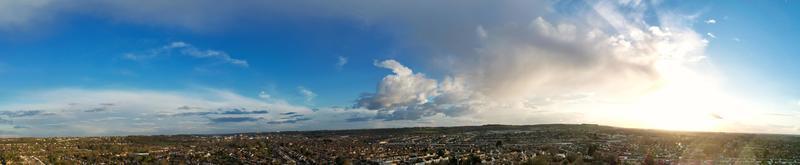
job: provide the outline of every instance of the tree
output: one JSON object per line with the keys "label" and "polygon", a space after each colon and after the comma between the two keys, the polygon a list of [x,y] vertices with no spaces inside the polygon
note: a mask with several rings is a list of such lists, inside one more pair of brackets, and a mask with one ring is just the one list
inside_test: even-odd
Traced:
{"label": "tree", "polygon": [[348,159],[341,156],[337,156],[334,161],[334,164],[339,165],[348,165],[352,163],[348,160]]}
{"label": "tree", "polygon": [[459,162],[458,158],[454,155],[451,155],[450,159],[449,157],[449,164],[454,165],[458,165],[459,163],[457,162]]}
{"label": "tree", "polygon": [[648,155],[645,156],[644,163],[642,164],[649,165],[654,165],[655,163],[655,161],[652,156],[648,154]]}
{"label": "tree", "polygon": [[536,156],[530,159],[529,159],[525,162],[522,164],[529,165],[545,165],[549,164],[549,158],[548,158],[544,156]]}
{"label": "tree", "polygon": [[482,162],[481,158],[478,156],[474,154],[470,154],[468,158],[468,164],[473,164],[471,165],[477,164],[481,164]]}
{"label": "tree", "polygon": [[437,149],[436,151],[436,155],[441,158],[442,157],[444,157],[446,153],[446,152],[445,150],[440,148],[441,149]]}
{"label": "tree", "polygon": [[598,147],[596,146],[598,145],[592,144],[591,146],[590,144],[587,150],[587,155],[593,156],[595,152],[596,152]]}
{"label": "tree", "polygon": [[577,153],[576,153],[571,152],[566,155],[566,158],[569,163],[573,163],[577,161],[582,159],[582,155]]}

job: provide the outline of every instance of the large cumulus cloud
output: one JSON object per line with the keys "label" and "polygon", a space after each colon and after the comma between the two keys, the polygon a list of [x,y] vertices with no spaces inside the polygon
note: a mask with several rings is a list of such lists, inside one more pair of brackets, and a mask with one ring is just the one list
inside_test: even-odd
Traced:
{"label": "large cumulus cloud", "polygon": [[437,85],[436,80],[430,79],[423,74],[419,73],[415,73],[410,69],[402,65],[398,62],[394,60],[387,60],[374,64],[377,66],[389,69],[395,74],[384,77],[378,86],[377,93],[371,94],[366,94],[358,101],[360,106],[370,109],[392,108],[400,106],[419,104],[423,104],[427,103],[429,98],[437,95],[438,91],[436,91]]}
{"label": "large cumulus cloud", "polygon": [[[703,64],[705,46],[708,41],[687,26],[693,20],[685,16],[668,13],[650,13],[657,18],[649,22],[644,19],[651,4],[646,2],[604,2],[571,4],[577,6],[573,14],[565,14],[551,7],[559,3],[544,3],[552,6],[529,6],[532,10],[541,9],[542,13],[533,12],[523,16],[517,15],[486,16],[490,18],[501,18],[508,22],[497,24],[479,24],[483,18],[460,22],[432,23],[442,30],[455,26],[472,30],[468,32],[461,31],[445,32],[435,35],[419,35],[409,40],[425,42],[431,51],[426,57],[431,64],[443,67],[447,74],[439,82],[398,64],[393,60],[384,61],[377,66],[393,69],[394,74],[386,77],[379,83],[377,92],[360,97],[356,106],[378,111],[376,119],[414,119],[441,114],[448,116],[458,116],[469,115],[489,121],[506,120],[507,116],[502,119],[488,117],[495,114],[512,113],[523,114],[556,104],[595,100],[599,98],[614,100],[637,96],[658,88],[670,78],[664,74],[670,69],[695,67]],[[461,41],[438,41],[434,38],[443,37]],[[411,23],[412,28],[428,27]]]}
{"label": "large cumulus cloud", "polygon": [[388,120],[410,120],[419,119],[425,116],[430,116],[442,113],[452,116],[459,116],[466,107],[462,104],[471,97],[463,88],[463,86],[456,80],[449,78],[441,82],[427,77],[421,73],[415,73],[407,67],[394,60],[386,60],[375,64],[376,66],[392,70],[394,74],[386,76],[378,85],[376,93],[371,93],[363,94],[357,101],[356,107],[362,107],[371,110],[378,110],[376,118]]}

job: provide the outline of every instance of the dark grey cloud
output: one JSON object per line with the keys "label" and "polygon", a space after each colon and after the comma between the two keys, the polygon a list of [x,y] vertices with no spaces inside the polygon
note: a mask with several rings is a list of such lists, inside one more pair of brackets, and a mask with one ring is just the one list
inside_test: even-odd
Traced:
{"label": "dark grey cloud", "polygon": [[[177,117],[202,116],[208,119],[212,124],[217,123],[227,123],[246,122],[250,122],[257,121],[263,119],[263,117],[251,116],[249,115],[260,115],[270,113],[266,110],[247,110],[247,108],[219,108],[214,111],[196,112],[184,112],[175,114],[170,116]],[[180,106],[179,108],[187,109],[191,109],[191,107],[185,106]]]}
{"label": "dark grey cloud", "polygon": [[214,114],[218,114],[218,112],[185,112],[181,113],[178,113],[171,116],[204,116]]}
{"label": "dark grey cloud", "polygon": [[181,106],[175,109],[182,110],[186,110],[199,109],[203,109],[199,107],[192,107],[185,105],[183,106]]}
{"label": "dark grey cloud", "polygon": [[0,118],[0,124],[13,124],[13,121],[8,119]]}
{"label": "dark grey cloud", "polygon": [[267,114],[268,112],[269,111],[263,110],[261,110],[247,111],[246,108],[232,108],[230,109],[218,109],[220,110],[220,114]]}
{"label": "dark grey cloud", "polygon": [[216,118],[209,118],[209,120],[213,123],[223,123],[240,122],[248,122],[257,121],[261,119],[262,118],[250,117],[218,117]]}
{"label": "dark grey cloud", "polygon": [[12,128],[17,129],[26,129],[31,127],[19,125],[16,125]]}
{"label": "dark grey cloud", "polygon": [[85,112],[91,112],[89,113],[96,112],[102,112],[107,111],[110,109],[106,107],[95,107],[97,108],[93,108],[82,111]]}
{"label": "dark grey cloud", "polygon": [[0,124],[14,124],[14,118],[21,118],[34,116],[45,115],[52,115],[52,113],[48,113],[42,110],[21,110],[17,111],[0,111]]}
{"label": "dark grey cloud", "polygon": [[282,119],[290,119],[301,118],[305,116],[305,115],[300,114],[297,114],[293,115],[287,115],[283,117],[280,118]]}
{"label": "dark grey cloud", "polygon": [[44,115],[48,114],[41,110],[21,110],[19,111],[0,111],[0,116],[5,116],[13,118],[16,117],[24,117],[40,115]]}
{"label": "dark grey cloud", "polygon": [[[245,108],[220,108],[215,111],[197,112],[186,112],[178,113],[171,116],[199,116],[218,115],[241,115],[262,114],[266,114],[270,113],[266,110],[257,110],[249,111]],[[184,107],[186,106],[181,106]]]}
{"label": "dark grey cloud", "polygon": [[117,105],[118,104],[112,103],[102,103],[98,104],[101,107],[98,107],[87,109],[82,111],[91,113],[98,112],[105,112],[111,110],[111,107],[113,107]]}
{"label": "dark grey cloud", "polygon": [[298,114],[297,112],[285,112],[280,114],[283,116],[278,120],[274,120],[266,122],[269,124],[290,124],[304,121],[311,120],[311,118],[309,118],[302,114]]}
{"label": "dark grey cloud", "polygon": [[300,118],[296,118],[281,120],[277,120],[269,121],[266,123],[271,124],[291,124],[299,122],[311,120],[311,118],[301,117]]}
{"label": "dark grey cloud", "polygon": [[374,117],[370,117],[372,116],[368,117],[355,117],[347,118],[346,121],[349,122],[358,122],[369,121],[374,119]]}

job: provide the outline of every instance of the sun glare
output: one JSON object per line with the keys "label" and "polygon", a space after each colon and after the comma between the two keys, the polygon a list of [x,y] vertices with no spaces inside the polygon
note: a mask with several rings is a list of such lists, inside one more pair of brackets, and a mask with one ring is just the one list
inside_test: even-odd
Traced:
{"label": "sun glare", "polygon": [[627,112],[635,122],[631,123],[631,127],[653,128],[658,129],[689,131],[719,131],[719,124],[724,120],[724,114],[729,114],[729,110],[735,108],[730,106],[733,99],[722,90],[716,82],[714,76],[703,74],[679,64],[665,61],[657,64],[657,68],[663,79],[658,86],[640,96],[632,101],[627,108]]}

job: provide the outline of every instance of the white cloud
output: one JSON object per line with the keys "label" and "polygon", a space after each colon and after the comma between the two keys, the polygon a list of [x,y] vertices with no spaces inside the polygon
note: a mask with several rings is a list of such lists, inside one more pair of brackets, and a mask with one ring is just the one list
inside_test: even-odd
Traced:
{"label": "white cloud", "polygon": [[45,21],[46,17],[52,14],[48,10],[48,5],[52,2],[49,0],[5,0],[0,2],[0,30],[22,30],[34,27],[36,27],[32,24],[39,23]]}
{"label": "white cloud", "polygon": [[123,55],[124,58],[132,60],[147,60],[153,58],[175,54],[184,55],[196,58],[207,58],[216,59],[221,62],[244,67],[248,67],[248,62],[244,60],[232,58],[230,55],[225,52],[216,50],[202,50],[190,44],[181,41],[177,41],[168,44],[161,47],[148,50],[143,53],[127,53]]}
{"label": "white cloud", "polygon": [[387,61],[377,62],[374,65],[382,68],[391,69],[394,74],[384,77],[382,81],[379,83],[377,91],[374,95],[365,97],[359,100],[359,104],[365,107],[372,109],[386,107],[392,107],[409,104],[423,104],[427,102],[429,97],[436,95],[437,81],[425,77],[425,75],[420,73],[413,73],[413,71],[394,60],[385,60]]}
{"label": "white cloud", "polygon": [[[639,17],[619,13],[616,6],[600,3],[595,8],[598,13],[590,13],[585,19],[590,24],[599,17],[605,19],[610,23],[578,27],[571,24],[588,24],[581,22],[560,23],[555,25],[541,17],[534,18],[530,29],[517,28],[512,26],[500,28],[506,30],[494,32],[495,39],[482,45],[475,54],[463,56],[456,61],[456,77],[464,77],[470,88],[495,98],[508,97],[512,100],[534,96],[546,97],[552,95],[589,92],[607,94],[624,93],[647,89],[658,83],[660,74],[655,65],[665,59],[684,62],[701,57],[706,45],[701,36],[690,29],[665,23],[661,27],[635,23]],[[580,21],[578,18],[571,21]]]}
{"label": "white cloud", "polygon": [[712,33],[708,32],[707,34],[706,32],[706,35],[712,38],[716,38],[716,36]]}
{"label": "white cloud", "polygon": [[576,36],[576,26],[569,24],[563,24],[553,25],[541,17],[538,17],[531,23],[531,27],[538,30],[539,34],[552,38],[556,38],[562,41],[572,41]]}
{"label": "white cloud", "polygon": [[267,100],[271,98],[271,96],[265,91],[261,91],[260,93],[259,91],[258,97],[262,99]]}
{"label": "white cloud", "polygon": [[714,24],[718,22],[714,19],[709,19],[705,21],[703,21],[707,24]]}
{"label": "white cloud", "polygon": [[488,37],[488,33],[487,32],[483,27],[483,26],[478,25],[480,26],[477,26],[476,30],[477,36],[481,39],[486,39]]}
{"label": "white cloud", "polygon": [[409,119],[417,119],[422,116],[429,116],[434,114],[421,114],[417,106],[422,106],[430,101],[429,98],[439,95],[437,88],[437,81],[432,79],[427,78],[424,74],[418,73],[413,73],[413,71],[394,60],[387,60],[380,62],[376,62],[374,66],[391,69],[394,74],[385,76],[378,86],[376,93],[363,95],[358,99],[356,107],[363,107],[372,110],[376,110],[386,114],[394,114],[408,112],[410,114],[394,115],[388,118]]}
{"label": "white cloud", "polygon": [[348,62],[348,58],[343,56],[338,56],[337,61],[337,63],[335,65],[337,69],[342,69]]}
{"label": "white cloud", "polygon": [[317,95],[317,94],[310,90],[304,87],[300,86],[299,88],[298,86],[298,91],[304,98],[306,103],[310,103]]}
{"label": "white cloud", "polygon": [[741,42],[741,39],[737,37],[735,37],[731,40],[738,42]]}
{"label": "white cloud", "polygon": [[471,113],[475,110],[473,106],[478,106],[483,98],[464,87],[463,79],[447,77],[440,84],[436,79],[427,78],[423,73],[415,73],[407,67],[394,60],[386,60],[379,63],[376,62],[376,66],[392,70],[393,74],[385,76],[379,84],[376,92],[362,95],[357,101],[356,107],[378,111],[372,118],[386,120],[416,120],[427,117],[442,115],[449,117],[456,117]]}

